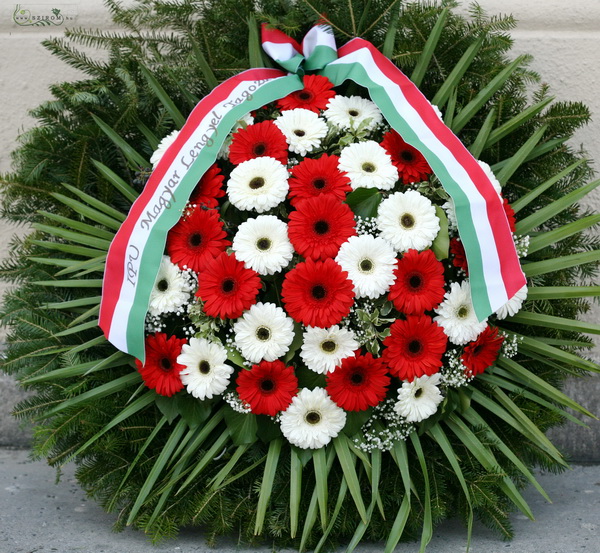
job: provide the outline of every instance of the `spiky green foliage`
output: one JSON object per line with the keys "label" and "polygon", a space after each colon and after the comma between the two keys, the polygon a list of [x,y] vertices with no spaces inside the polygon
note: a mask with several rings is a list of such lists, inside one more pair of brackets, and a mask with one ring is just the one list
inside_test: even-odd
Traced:
{"label": "spiky green foliage", "polygon": [[[600,295],[600,288],[593,285],[600,257],[597,239],[583,231],[598,223],[598,216],[583,213],[576,203],[595,186],[587,160],[564,143],[589,118],[589,111],[580,103],[553,103],[545,85],[529,100],[525,88],[538,77],[527,69],[527,56],[509,61],[511,17],[489,18],[476,6],[468,21],[451,12],[454,2],[408,4],[393,0],[263,0],[255,12],[255,2],[235,0],[141,0],[131,8],[106,0],[120,32],[77,29],[44,43],[55,55],[89,75],[85,80],[52,86],[54,99],[32,110],[40,125],[21,136],[14,158],[14,172],[3,176],[3,217],[32,224],[35,230],[24,240],[13,239],[10,258],[1,265],[1,277],[17,286],[5,296],[1,315],[10,332],[2,368],[34,394],[15,408],[16,415],[36,422],[35,453],[57,467],[75,458],[79,483],[109,511],[116,513],[116,528],[134,524],[156,539],[175,535],[181,525],[202,524],[209,542],[224,533],[238,532],[242,541],[273,540],[279,546],[324,549],[344,541],[351,551],[361,539],[382,541],[388,553],[400,539],[421,539],[424,548],[437,521],[458,515],[470,529],[474,517],[510,538],[509,512],[514,509],[533,515],[518,491],[530,481],[543,493],[530,471],[534,465],[561,471],[565,460],[542,433],[572,416],[565,408],[591,415],[559,391],[565,377],[599,370],[580,353],[592,343],[583,333],[599,333],[599,327],[576,320],[589,307],[584,297]],[[198,100],[218,82],[251,65],[269,64],[258,47],[256,25],[265,20],[298,37],[322,17],[333,26],[339,43],[358,35],[372,41],[398,64],[445,113],[445,121],[474,153],[493,167],[518,215],[518,231],[532,235],[532,250],[523,266],[532,286],[524,310],[502,326],[522,338],[518,358],[501,360],[463,392],[451,391],[440,413],[388,453],[358,451],[345,433],[320,452],[302,451],[283,443],[267,417],[239,416],[219,402],[200,406],[181,397],[168,402],[144,388],[131,358],[109,346],[95,325],[107,246],[144,182],[149,157],[160,138],[179,126]],[[78,51],[81,46],[106,50],[98,59]]]}

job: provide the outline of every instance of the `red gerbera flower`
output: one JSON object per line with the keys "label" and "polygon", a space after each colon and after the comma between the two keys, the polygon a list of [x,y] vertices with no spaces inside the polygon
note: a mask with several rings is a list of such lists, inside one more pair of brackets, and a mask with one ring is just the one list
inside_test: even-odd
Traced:
{"label": "red gerbera flower", "polygon": [[391,156],[392,162],[398,170],[399,176],[405,185],[415,182],[420,182],[427,179],[432,172],[431,168],[421,153],[417,149],[406,143],[396,131],[391,130],[384,135],[381,145],[387,152]]}
{"label": "red gerbera flower", "polygon": [[306,109],[317,113],[325,109],[330,99],[336,95],[333,89],[333,84],[330,80],[323,76],[317,75],[305,75],[303,79],[304,88],[294,92],[277,101],[277,105],[281,111],[299,108]]}
{"label": "red gerbera flower", "polygon": [[289,239],[297,252],[304,257],[316,260],[333,257],[337,254],[340,247],[351,236],[356,234],[354,216],[350,207],[331,194],[327,194],[317,197],[307,198],[298,202],[296,211],[291,212],[289,216],[288,231]]}
{"label": "red gerbera flower", "polygon": [[464,270],[468,277],[468,267],[465,250],[461,240],[453,237],[450,241],[450,247],[449,247],[453,265]]}
{"label": "red gerbera flower", "polygon": [[272,362],[262,361],[257,365],[253,365],[250,370],[242,370],[239,374],[237,380],[237,391],[241,400],[251,406],[252,413],[273,416],[287,408],[298,391],[298,382],[292,367],[287,367],[280,359]]}
{"label": "red gerbera flower", "polygon": [[190,203],[210,208],[214,208],[218,207],[218,198],[225,196],[225,192],[222,188],[224,177],[218,165],[213,164],[202,177],[196,186],[190,198]]}
{"label": "red gerbera flower", "polygon": [[362,411],[377,405],[385,398],[390,379],[387,373],[387,367],[382,359],[374,358],[368,354],[345,358],[342,362],[341,366],[336,368],[334,372],[328,373],[326,389],[332,400],[340,407],[349,411]]}
{"label": "red gerbera flower", "polygon": [[295,321],[311,326],[326,328],[337,324],[349,313],[354,301],[353,283],[347,278],[348,274],[330,257],[324,261],[314,261],[310,259],[300,263],[285,275],[282,287],[282,299],[288,313]]}
{"label": "red gerbera flower", "polygon": [[287,164],[288,158],[288,145],[284,135],[275,124],[273,120],[269,120],[247,126],[246,128],[241,128],[233,134],[231,144],[229,150],[229,159],[233,164],[237,165],[245,161],[259,157],[267,156],[275,158],[283,164]]}
{"label": "red gerbera flower", "polygon": [[474,342],[470,342],[465,348],[461,360],[467,370],[465,371],[469,376],[483,373],[483,371],[493,365],[498,357],[500,349],[505,338],[498,335],[498,328],[487,326]]}
{"label": "red gerbera flower", "polygon": [[256,302],[256,297],[262,285],[260,278],[254,270],[245,268],[244,264],[236,259],[235,255],[229,255],[224,251],[213,259],[207,262],[199,274],[199,286],[196,296],[201,298],[204,303],[204,311],[208,316],[233,319],[239,317]]}
{"label": "red gerbera flower", "polygon": [[516,222],[515,213],[513,209],[506,198],[503,198],[503,206],[510,226],[511,232],[515,233],[516,229]]}
{"label": "red gerbera flower", "polygon": [[396,279],[390,290],[388,297],[394,304],[397,310],[407,314],[420,314],[437,306],[444,299],[444,269],[442,263],[437,260],[432,250],[426,250],[421,252],[411,249],[399,260],[395,272]]}
{"label": "red gerbera flower", "polygon": [[341,201],[345,200],[346,194],[351,191],[350,180],[345,173],[338,170],[339,156],[323,154],[319,159],[306,158],[290,170],[291,176],[289,180],[289,194],[290,202],[294,206],[301,200],[307,198],[329,193],[334,195]]}
{"label": "red gerbera flower", "polygon": [[168,337],[163,333],[157,333],[147,336],[145,343],[146,359],[144,364],[136,358],[136,365],[147,387],[154,389],[160,395],[169,397],[173,395],[184,387],[180,377],[180,371],[186,367],[176,362],[177,358],[181,352],[182,346],[186,343],[186,339],[180,339],[175,336]]}
{"label": "red gerbera flower", "polygon": [[427,315],[408,315],[406,320],[397,320],[390,326],[391,334],[382,343],[387,347],[383,350],[382,359],[388,364],[391,373],[403,380],[411,381],[415,378],[425,375],[432,375],[439,371],[442,364],[442,357],[446,350],[447,338],[442,328]]}
{"label": "red gerbera flower", "polygon": [[223,224],[219,219],[219,214],[217,210],[209,209],[204,209],[200,207],[184,215],[168,233],[166,248],[172,262],[182,268],[186,267],[197,272],[211,259],[226,249],[230,245],[230,241],[225,239],[226,233],[223,229]]}

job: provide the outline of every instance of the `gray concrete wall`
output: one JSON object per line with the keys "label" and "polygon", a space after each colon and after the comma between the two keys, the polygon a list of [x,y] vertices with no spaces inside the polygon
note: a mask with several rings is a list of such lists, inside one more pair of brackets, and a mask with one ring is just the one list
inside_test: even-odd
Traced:
{"label": "gray concrete wall", "polygon": [[[580,100],[592,108],[594,122],[579,132],[573,141],[574,147],[583,144],[592,159],[600,160],[600,65],[597,54],[600,42],[600,0],[479,0],[479,4],[490,13],[512,13],[519,21],[519,26],[512,34],[515,41],[514,54],[529,53],[536,57],[532,66],[550,85],[558,100]],[[5,0],[0,4],[0,96],[4,108],[0,130],[0,173],[10,168],[9,152],[15,148],[17,134],[35,124],[26,111],[51,97],[47,88],[53,82],[76,79],[81,75],[50,55],[39,43],[46,37],[60,35],[65,26],[111,28],[111,22],[101,0],[83,0],[19,2],[23,8],[31,8],[33,15],[52,15],[51,8],[59,8],[67,20],[62,25],[36,26],[19,25],[13,20],[16,2]],[[600,461],[600,422],[593,422],[588,431],[572,425],[553,431],[553,436],[575,459]],[[29,436],[10,415],[11,407],[23,395],[7,376],[0,375],[0,445],[26,445]],[[589,380],[569,383],[568,391],[591,411],[600,414],[600,377]],[[0,221],[0,256],[6,256],[7,237],[17,230]],[[594,194],[586,202],[597,211],[600,207],[600,194]],[[597,304],[588,316],[590,321],[600,322],[600,308]],[[594,353],[596,360],[600,360],[599,348]],[[25,24],[26,13],[20,21]],[[463,12],[468,4],[463,2]]]}

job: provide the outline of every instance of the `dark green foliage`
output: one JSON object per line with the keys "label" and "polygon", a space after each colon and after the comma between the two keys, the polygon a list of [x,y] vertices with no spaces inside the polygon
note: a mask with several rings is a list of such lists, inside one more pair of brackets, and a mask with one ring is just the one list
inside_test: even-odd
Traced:
{"label": "dark green foliage", "polygon": [[[135,377],[133,359],[118,355],[94,327],[68,333],[69,329],[95,320],[106,247],[89,245],[95,228],[111,235],[114,231],[66,205],[53,192],[76,198],[63,184],[75,187],[124,214],[130,208],[132,192],[141,190],[147,169],[131,161],[90,116],[95,116],[133,147],[140,157],[148,160],[159,139],[175,128],[176,111],[184,115],[217,83],[249,66],[248,27],[266,21],[300,38],[315,21],[324,18],[333,26],[339,44],[357,35],[391,51],[394,62],[410,76],[443,9],[455,6],[455,1],[408,3],[392,0],[265,0],[257,3],[246,0],[191,1],[141,0],[127,9],[115,0],[105,1],[121,31],[69,30],[63,38],[46,41],[45,46],[67,63],[87,73],[88,79],[52,86],[54,99],[31,111],[40,124],[23,135],[13,156],[14,171],[3,176],[2,214],[13,221],[46,225],[24,239],[11,242],[12,257],[0,266],[0,276],[17,287],[6,295],[0,316],[9,330],[3,368],[34,394],[15,408],[15,415],[36,421],[35,452],[58,468],[76,454],[77,478],[89,494],[115,515],[118,530],[129,523],[146,531],[154,541],[175,535],[181,525],[202,525],[209,543],[224,533],[237,533],[242,541],[272,540],[278,545],[330,548],[351,538],[361,521],[332,444],[327,449],[329,461],[327,511],[330,517],[339,501],[339,515],[323,528],[315,503],[310,507],[316,481],[310,452],[301,452],[302,472],[298,531],[291,537],[289,446],[283,445],[260,538],[253,535],[267,452],[276,434],[262,428],[258,441],[228,435],[226,421],[236,419],[214,407],[196,412],[184,405],[173,414],[161,403],[152,403],[104,432],[105,427],[147,391]],[[407,473],[415,489],[402,539],[419,539],[427,523],[425,488],[428,481],[433,525],[448,516],[459,516],[467,525],[470,513],[506,538],[512,535],[508,514],[516,507],[506,494],[507,476],[521,489],[528,478],[507,451],[525,466],[560,471],[564,464],[540,438],[525,436],[496,414],[473,401],[459,406],[435,424],[443,429],[460,467],[470,496],[467,500],[454,469],[425,424],[420,431],[423,458],[409,439],[407,463],[396,454],[383,453],[380,484],[374,494],[369,481],[375,458],[351,452],[364,504],[373,506],[363,539],[385,542],[405,498]],[[440,93],[439,107],[456,122],[462,120],[459,136],[469,147],[493,109],[492,129],[497,129],[550,94],[545,85],[529,100],[525,86],[538,79],[527,67],[528,57],[521,58],[508,78],[468,117],[459,114],[508,66],[513,22],[511,17],[490,18],[474,6],[469,22],[450,11],[420,88],[430,100]],[[541,126],[548,125],[535,151],[509,175],[503,191],[512,203],[582,158],[563,142],[590,118],[588,109],[579,103],[556,102],[515,127],[507,136],[482,147],[480,157],[498,172]],[[567,376],[595,370],[593,363],[570,363],[561,353],[577,354],[592,342],[578,332],[507,322],[502,327],[539,340],[521,348],[518,365],[558,388]],[[507,379],[511,386],[475,379],[473,388],[494,399],[498,386],[541,432],[563,422],[562,402],[548,397],[536,384],[526,385],[517,370],[501,368],[489,374]],[[519,210],[519,221],[590,181],[592,170],[585,161]],[[599,249],[598,239],[581,231],[531,253],[524,265]],[[535,275],[529,283],[537,287],[593,284],[599,263],[591,262]],[[574,319],[589,308],[584,298],[529,299],[523,310]],[[532,238],[584,217],[575,203],[530,231]],[[63,235],[71,226],[41,211],[93,226],[76,246]],[[449,423],[451,416],[467,427],[481,447],[464,445],[465,431]],[[462,62],[461,78],[442,95],[444,82]],[[161,85],[175,109],[165,109],[151,77]],[[124,182],[129,195],[102,172],[99,163]],[[78,51],[81,46],[105,50],[99,58]],[[125,379],[105,396],[94,395],[118,379]],[[185,482],[204,460],[208,461],[189,484]],[[529,392],[546,398],[546,406],[533,400]],[[305,517],[315,511],[314,526],[305,525]],[[163,470],[152,473],[166,450]],[[64,273],[72,265],[90,260],[76,271]],[[149,475],[157,478],[142,497]]]}

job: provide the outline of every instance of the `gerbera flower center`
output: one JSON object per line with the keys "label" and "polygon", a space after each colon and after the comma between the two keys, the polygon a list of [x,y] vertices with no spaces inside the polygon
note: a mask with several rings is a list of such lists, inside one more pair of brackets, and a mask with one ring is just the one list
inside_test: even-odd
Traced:
{"label": "gerbera flower center", "polygon": [[422,394],[423,393],[423,389],[421,388],[419,388],[415,391],[414,396],[415,398],[419,398]]}
{"label": "gerbera flower center", "polygon": [[271,249],[272,243],[270,239],[265,237],[264,237],[257,239],[256,246],[260,251],[267,251]]}
{"label": "gerbera flower center", "polygon": [[376,171],[376,166],[372,163],[368,162],[364,162],[361,167],[364,172],[368,173],[372,173]]}
{"label": "gerbera flower center", "polygon": [[227,278],[223,280],[221,284],[221,288],[224,293],[231,293],[235,288],[235,280],[231,278]]}
{"label": "gerbera flower center", "polygon": [[168,290],[169,286],[167,279],[161,279],[157,284],[157,288],[160,292],[164,292]]}
{"label": "gerbera flower center", "polygon": [[160,359],[159,364],[160,368],[164,371],[167,372],[171,370],[172,368],[172,364],[170,359],[166,357],[164,357]]}
{"label": "gerbera flower center", "polygon": [[275,387],[275,383],[273,380],[269,378],[265,378],[260,382],[259,386],[262,392],[269,393],[274,391],[276,386]]}
{"label": "gerbera flower center", "polygon": [[468,316],[469,312],[469,310],[467,306],[463,305],[457,309],[456,313],[458,318],[463,319],[464,319]]}
{"label": "gerbera flower center", "polygon": [[337,349],[337,345],[335,341],[331,340],[326,340],[322,342],[320,346],[323,351],[327,353],[332,353],[336,351]]}
{"label": "gerbera flower center", "polygon": [[356,117],[360,115],[360,112],[358,110],[354,109],[350,109],[349,111],[348,109],[348,114],[353,117]]}
{"label": "gerbera flower center", "polygon": [[409,213],[405,213],[400,216],[400,217],[399,221],[401,226],[406,229],[411,229],[415,224],[415,220],[413,215]]}
{"label": "gerbera flower center", "polygon": [[471,353],[473,356],[477,356],[482,350],[484,345],[480,344],[476,346],[475,346],[472,351]]}
{"label": "gerbera flower center", "polygon": [[265,185],[266,181],[263,177],[255,177],[249,181],[249,188],[253,190],[256,190],[261,188]]}
{"label": "gerbera flower center", "polygon": [[267,147],[265,143],[260,142],[260,143],[255,144],[253,148],[253,153],[257,156],[263,156],[267,149]]}
{"label": "gerbera flower center", "polygon": [[363,372],[358,372],[353,372],[350,376],[349,380],[352,385],[357,386],[361,385],[364,381],[364,377],[362,373]]}
{"label": "gerbera flower center", "polygon": [[299,137],[303,137],[307,134],[306,133],[304,130],[300,129],[296,129],[292,132],[297,136]]}
{"label": "gerbera flower center", "polygon": [[210,373],[211,369],[210,363],[206,360],[202,360],[199,364],[199,372],[202,374],[206,375]]}
{"label": "gerbera flower center", "polygon": [[374,269],[374,265],[371,259],[365,258],[360,261],[359,264],[360,271],[364,273],[372,273]]}
{"label": "gerbera flower center", "polygon": [[314,425],[318,424],[321,420],[321,414],[317,411],[308,411],[305,416],[305,421],[309,424]]}
{"label": "gerbera flower center", "polygon": [[326,234],[329,230],[329,224],[327,221],[321,220],[315,223],[313,228],[317,234],[322,235]]}
{"label": "gerbera flower center", "polygon": [[400,158],[405,162],[409,163],[413,161],[414,161],[414,154],[410,151],[408,150],[404,150],[400,152]]}
{"label": "gerbera flower center", "polygon": [[259,326],[256,331],[255,334],[258,340],[263,341],[263,342],[268,341],[271,337],[271,332],[269,328],[265,326]]}
{"label": "gerbera flower center", "polygon": [[414,273],[409,275],[407,281],[410,288],[414,290],[418,290],[422,287],[423,283],[422,275],[418,274],[414,274]]}
{"label": "gerbera flower center", "polygon": [[311,294],[313,298],[317,300],[321,300],[325,298],[327,294],[326,288],[324,286],[320,285],[315,285],[311,290]]}
{"label": "gerbera flower center", "polygon": [[413,355],[415,355],[421,352],[422,348],[422,346],[421,341],[417,339],[412,339],[408,344],[407,348],[409,352]]}
{"label": "gerbera flower center", "polygon": [[297,93],[297,97],[301,100],[305,101],[309,101],[313,98],[313,94],[307,90],[303,89]]}
{"label": "gerbera flower center", "polygon": [[195,248],[200,246],[202,243],[202,236],[201,234],[196,232],[191,234],[188,239],[188,243],[190,246]]}
{"label": "gerbera flower center", "polygon": [[323,189],[326,185],[326,180],[322,178],[318,178],[312,181],[314,182],[312,183],[314,188],[319,190]]}

